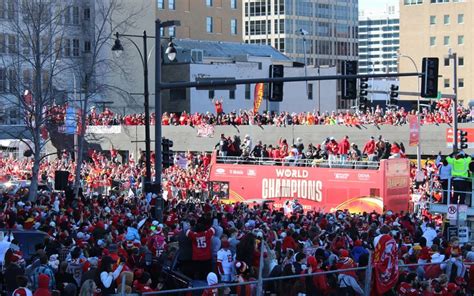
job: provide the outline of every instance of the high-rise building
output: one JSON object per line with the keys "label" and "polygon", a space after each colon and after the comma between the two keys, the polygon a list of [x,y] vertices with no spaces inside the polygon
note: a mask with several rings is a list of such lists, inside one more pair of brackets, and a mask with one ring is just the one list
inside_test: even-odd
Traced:
{"label": "high-rise building", "polygon": [[[400,0],[400,51],[399,68],[400,72],[422,71],[422,57],[439,57],[439,75],[438,88],[442,93],[452,94],[454,83],[458,84],[458,101],[465,104],[474,99],[474,89],[471,82],[474,78],[473,73],[474,43],[473,19],[474,1],[462,0],[447,1],[443,0]],[[400,91],[417,91],[419,86],[416,77],[402,77],[400,81]],[[457,55],[458,69],[457,81],[453,81],[453,61],[449,55],[449,50]]]}
{"label": "high-rise building", "polygon": [[[358,56],[357,40],[358,12],[358,0],[244,0],[243,15],[243,27],[244,41],[248,43],[266,44],[271,45],[296,61],[304,63],[306,49],[306,64],[310,66],[336,65],[339,71],[341,67],[341,61],[348,60],[356,60]],[[338,108],[349,108],[348,102],[339,100]]]}
{"label": "high-rise building", "polygon": [[359,51],[359,61],[358,65],[360,74],[372,74],[397,73],[397,55],[399,48],[399,13],[398,6],[389,5],[383,10],[361,10],[359,14],[359,26],[358,35],[359,41],[358,45]]}
{"label": "high-rise building", "polygon": [[171,27],[162,31],[162,36],[168,36],[180,38],[188,38],[198,40],[229,41],[239,42],[242,41],[241,23],[242,17],[242,0],[156,0],[156,17],[162,20],[179,20],[181,24],[178,28]]}

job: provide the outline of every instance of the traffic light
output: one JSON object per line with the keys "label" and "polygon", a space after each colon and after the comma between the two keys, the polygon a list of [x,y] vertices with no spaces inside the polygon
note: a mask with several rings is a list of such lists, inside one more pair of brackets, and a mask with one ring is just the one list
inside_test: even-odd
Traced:
{"label": "traffic light", "polygon": [[163,168],[168,168],[172,166],[173,164],[173,151],[170,150],[171,147],[173,147],[173,141],[170,140],[165,138],[162,138],[162,160]]}
{"label": "traffic light", "polygon": [[397,99],[399,95],[398,90],[399,92],[399,86],[392,84],[390,88],[390,105],[398,105],[398,99]]}
{"label": "traffic light", "polygon": [[438,95],[438,74],[439,58],[428,58],[424,57],[422,63],[422,74],[421,97],[428,98],[436,98]]}
{"label": "traffic light", "polygon": [[[345,100],[355,100],[357,97],[357,79],[353,78],[355,79],[342,79],[341,82],[341,89],[342,99]],[[358,65],[357,61],[344,61],[342,64],[342,75],[357,75],[357,69]]]}
{"label": "traffic light", "polygon": [[460,149],[467,149],[468,147],[468,142],[467,135],[468,135],[467,131],[461,130],[459,132],[460,139],[459,144],[460,142]]}
{"label": "traffic light", "polygon": [[[270,89],[269,101],[273,101],[280,102],[283,100],[283,88],[284,84],[283,82],[279,82],[277,83],[272,83],[271,82],[269,90]],[[279,78],[284,77],[284,69],[283,65],[270,65],[270,78]]]}
{"label": "traffic light", "polygon": [[368,97],[368,92],[367,90],[369,86],[368,83],[368,78],[360,78],[359,91],[359,108],[360,110],[364,110],[368,108],[368,100],[367,95]]}

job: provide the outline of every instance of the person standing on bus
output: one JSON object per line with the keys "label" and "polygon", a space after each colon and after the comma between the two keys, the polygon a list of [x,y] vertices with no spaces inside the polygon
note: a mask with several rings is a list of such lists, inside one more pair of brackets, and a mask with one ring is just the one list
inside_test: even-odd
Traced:
{"label": "person standing on bus", "polygon": [[341,141],[338,146],[339,148],[339,152],[341,159],[342,165],[344,165],[348,157],[349,150],[350,148],[349,137],[346,135]]}
{"label": "person standing on bus", "polygon": [[332,165],[334,161],[337,161],[337,157],[339,152],[339,149],[337,141],[332,137],[331,137],[329,142],[326,147],[326,148],[328,155],[329,167],[332,168]]}
{"label": "person standing on bus", "polygon": [[[459,151],[454,159],[452,154],[446,158],[447,162],[452,166],[452,172],[451,170],[453,188],[454,192],[454,203],[457,203],[459,198],[459,204],[465,204],[465,200],[468,193],[472,190],[471,183],[468,179],[469,175],[469,166],[472,160],[472,157],[467,157],[463,151]],[[468,201],[468,205],[471,203]]]}
{"label": "person standing on bus", "polygon": [[448,187],[449,181],[451,178],[451,174],[452,168],[450,164],[448,163],[446,159],[441,159],[441,155],[439,154],[436,160],[436,164],[438,169],[439,175],[439,180],[441,184],[442,190],[442,204],[447,204],[448,192]]}
{"label": "person standing on bus", "polygon": [[363,149],[363,154],[366,154],[370,162],[371,161],[375,161],[376,157],[375,153],[376,149],[376,144],[373,136],[371,136],[370,139],[365,145]]}

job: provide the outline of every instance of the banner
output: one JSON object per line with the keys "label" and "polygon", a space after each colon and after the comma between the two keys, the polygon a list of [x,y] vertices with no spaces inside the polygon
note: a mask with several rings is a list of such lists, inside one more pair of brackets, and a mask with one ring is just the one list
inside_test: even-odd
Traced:
{"label": "banner", "polygon": [[[322,210],[329,212],[347,209],[354,213],[375,211],[382,213],[384,207],[394,211],[407,210],[408,206],[409,190],[409,176],[408,161],[402,159],[382,160],[380,169],[376,170],[358,169],[346,169],[302,167],[289,167],[274,165],[247,165],[231,163],[212,163],[209,179],[213,182],[229,182],[229,200],[235,202],[272,201],[275,208],[284,207],[285,202],[290,201],[296,198],[306,211]],[[403,179],[405,181],[399,182],[392,189],[388,189],[386,179],[391,178]],[[398,169],[386,178],[387,164],[393,163],[392,170]]]}
{"label": "banner", "polygon": [[77,122],[76,109],[73,107],[67,107],[66,111],[65,126],[65,133],[68,134],[75,134],[75,133],[77,129]]}
{"label": "banner", "polygon": [[412,115],[413,116],[409,116],[409,123],[410,131],[409,146],[417,146],[419,143],[419,139],[420,127],[418,119],[418,116]]}
{"label": "banner", "polygon": [[198,126],[197,127],[197,136],[200,137],[213,137],[214,135],[214,126],[209,124],[202,124]]}
{"label": "banner", "polygon": [[254,106],[253,110],[254,114],[257,113],[260,107],[261,103],[263,99],[264,91],[264,84],[262,83],[258,83],[255,85],[254,96]]}
{"label": "banner", "polygon": [[374,256],[374,273],[375,281],[376,295],[383,295],[396,285],[398,281],[399,274],[398,265],[398,250],[396,242],[390,235],[386,234],[381,236],[377,243],[375,247]]}
{"label": "banner", "polygon": [[87,126],[86,131],[87,134],[120,134],[121,132],[121,126],[117,125],[115,126]]}

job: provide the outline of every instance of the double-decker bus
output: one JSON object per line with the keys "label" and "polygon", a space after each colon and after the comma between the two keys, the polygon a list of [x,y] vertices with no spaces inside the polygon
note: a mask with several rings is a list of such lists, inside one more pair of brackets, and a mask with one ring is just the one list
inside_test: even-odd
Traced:
{"label": "double-decker bus", "polygon": [[357,162],[349,161],[335,161],[331,163],[326,160],[322,161],[306,160],[289,161],[266,159],[243,159],[236,157],[218,157],[215,152],[212,156],[210,176],[211,195],[233,202],[240,202],[249,203],[257,201],[270,201],[277,208],[282,208],[290,201],[297,199],[306,211],[315,211],[322,210],[329,212],[346,209],[353,213],[391,210],[395,212],[408,210],[410,195],[410,172],[408,159],[388,159],[377,162],[361,161]]}

